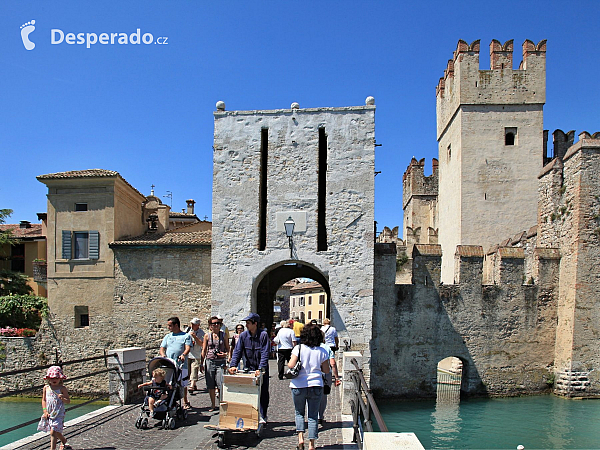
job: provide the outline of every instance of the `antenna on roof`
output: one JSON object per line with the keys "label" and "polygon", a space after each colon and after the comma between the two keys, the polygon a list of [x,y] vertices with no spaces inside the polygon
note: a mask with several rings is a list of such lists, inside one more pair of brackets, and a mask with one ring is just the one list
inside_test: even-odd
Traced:
{"label": "antenna on roof", "polygon": [[163,197],[170,198],[170,206],[172,209],[172,201],[173,195],[171,191],[167,190],[167,194],[165,195],[163,195]]}

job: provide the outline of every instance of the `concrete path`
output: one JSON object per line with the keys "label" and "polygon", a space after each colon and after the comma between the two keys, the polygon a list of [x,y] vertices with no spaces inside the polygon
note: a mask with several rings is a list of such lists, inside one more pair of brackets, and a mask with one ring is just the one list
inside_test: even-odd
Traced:
{"label": "concrete path", "polygon": [[[180,449],[217,449],[215,432],[204,428],[205,424],[218,424],[218,413],[208,412],[210,401],[206,389],[188,397],[193,408],[185,421],[179,421],[176,430],[163,430],[155,427],[145,430],[135,429],[135,422],[139,414],[140,405],[130,405],[108,409],[96,416],[73,424],[67,423],[64,433],[75,450]],[[270,361],[270,403],[268,415],[269,421],[261,439],[252,434],[242,433],[230,433],[227,437],[228,448],[237,449],[278,450],[296,448],[297,438],[295,434],[294,409],[288,380],[278,380],[275,361]],[[325,423],[319,430],[318,448],[329,449],[355,449],[356,445],[350,444],[344,445],[343,426],[351,427],[351,423],[343,423],[340,411],[341,386],[332,390],[325,416]],[[45,449],[49,447],[49,437],[41,435],[27,443],[19,441],[8,448],[17,449]],[[344,432],[348,443],[351,438],[351,429]],[[204,386],[203,378],[198,386]]]}

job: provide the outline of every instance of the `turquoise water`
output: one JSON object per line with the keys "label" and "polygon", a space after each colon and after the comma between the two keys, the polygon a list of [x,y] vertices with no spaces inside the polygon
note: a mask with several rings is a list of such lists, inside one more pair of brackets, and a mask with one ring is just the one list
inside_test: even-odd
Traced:
{"label": "turquoise water", "polygon": [[389,431],[400,432],[414,432],[426,449],[516,449],[518,445],[522,445],[527,449],[600,449],[600,400],[571,400],[548,395],[528,397],[493,399],[476,399],[463,401],[458,405],[436,406],[435,401],[427,402],[397,402],[380,400],[376,401]]}
{"label": "turquoise water", "polygon": [[[42,411],[40,398],[5,398],[0,401],[0,430],[6,429],[12,426],[40,417]],[[33,424],[8,433],[0,436],[0,446],[8,444],[28,436],[37,432],[37,424]],[[106,406],[108,402],[94,402],[66,413],[66,421],[70,420],[100,408]],[[69,406],[75,405],[78,401],[74,399]]]}

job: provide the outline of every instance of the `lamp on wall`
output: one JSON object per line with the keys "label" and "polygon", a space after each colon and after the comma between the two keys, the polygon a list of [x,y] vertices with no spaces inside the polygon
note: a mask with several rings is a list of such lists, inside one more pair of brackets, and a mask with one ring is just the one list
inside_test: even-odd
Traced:
{"label": "lamp on wall", "polygon": [[290,255],[290,259],[292,259],[293,255],[293,241],[292,237],[294,231],[295,223],[291,216],[289,216],[287,220],[284,223],[285,231],[289,241]]}

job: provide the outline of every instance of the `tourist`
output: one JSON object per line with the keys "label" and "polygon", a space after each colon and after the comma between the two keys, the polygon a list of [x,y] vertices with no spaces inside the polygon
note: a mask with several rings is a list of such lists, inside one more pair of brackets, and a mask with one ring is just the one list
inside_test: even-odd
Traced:
{"label": "tourist", "polygon": [[229,342],[230,333],[228,328],[224,323],[224,318],[219,314],[216,315],[216,317],[221,321],[221,325],[220,332],[221,330],[224,334],[225,335],[225,339]]}
{"label": "tourist", "polygon": [[310,324],[303,327],[300,344],[294,348],[288,365],[289,369],[294,367],[300,357],[302,367],[298,376],[290,380],[290,384],[295,410],[295,416],[296,430],[298,434],[298,449],[304,450],[305,416],[306,409],[308,409],[308,428],[309,450],[315,449],[315,442],[318,437],[318,417],[320,404],[323,393],[323,374],[329,373],[328,352],[321,346],[323,335],[318,327]]}
{"label": "tourist", "polygon": [[[230,343],[229,360],[231,360],[233,355],[234,350],[237,345],[237,343],[241,334],[244,330],[244,325],[240,323],[240,324],[236,325],[235,332],[232,337]],[[242,357],[240,361],[237,366],[239,370],[243,364],[244,368],[245,366],[245,358],[243,354]]]}
{"label": "tourist", "polygon": [[302,330],[304,328],[304,324],[300,322],[298,316],[294,317],[293,330],[295,334],[295,337],[296,343],[299,343]]}
{"label": "tourist", "polygon": [[226,358],[230,349],[229,344],[225,336],[225,332],[220,330],[223,323],[216,315],[209,319],[209,332],[203,337],[202,359],[205,363],[205,379],[211,402],[210,412],[214,411],[217,407],[216,400],[216,392],[217,386],[221,383],[218,379],[218,370],[226,364]]}
{"label": "tourist", "polygon": [[255,313],[251,313],[244,319],[247,330],[242,333],[234,350],[232,358],[230,362],[229,373],[234,375],[237,371],[237,365],[243,353],[246,357],[246,367],[250,370],[254,370],[257,377],[262,375],[262,382],[260,400],[260,423],[266,423],[267,419],[267,412],[269,404],[269,367],[268,363],[270,343],[269,337],[267,333],[258,329],[260,321],[260,316]]}
{"label": "tourist", "polygon": [[274,340],[274,342],[278,344],[278,376],[279,380],[283,379],[285,363],[289,361],[291,356],[292,350],[295,345],[295,334],[289,327],[289,323],[286,321],[281,321],[281,328]]}
{"label": "tourist", "polygon": [[270,355],[270,359],[276,359],[277,355],[277,345],[275,342],[275,338],[277,334],[276,325],[274,322],[271,327],[270,334],[271,350]]}
{"label": "tourist", "polygon": [[43,388],[42,397],[42,406],[43,412],[42,417],[38,426],[38,431],[49,431],[51,440],[51,450],[56,450],[57,440],[61,441],[60,450],[73,448],[67,444],[67,440],[62,434],[64,425],[65,405],[70,403],[70,398],[67,388],[63,386],[63,382],[66,378],[59,366],[51,366],[44,377],[48,384]]}
{"label": "tourist", "polygon": [[197,382],[199,377],[199,373],[202,361],[202,354],[203,340],[205,333],[200,327],[201,319],[195,316],[190,322],[191,327],[188,331],[188,333],[192,339],[193,345],[188,357],[188,369],[190,377],[190,385],[188,390],[192,395],[197,389]]}
{"label": "tourist", "polygon": [[[154,413],[155,407],[157,407],[168,398],[167,392],[161,389],[149,390],[145,397],[144,403],[147,404],[150,411],[151,416],[154,417]],[[138,390],[146,386],[150,386],[160,388],[167,388],[171,389],[171,385],[166,383],[165,378],[166,374],[165,370],[161,368],[157,368],[152,373],[153,378],[149,381],[138,385]]]}
{"label": "tourist", "polygon": [[331,348],[334,353],[338,350],[339,346],[339,340],[336,328],[333,327],[329,318],[325,318],[323,321],[324,326],[321,329],[325,336],[325,344]]}
{"label": "tourist", "polygon": [[184,395],[184,409],[190,409],[191,407],[187,396],[188,374],[187,359],[192,347],[193,342],[191,336],[187,333],[183,332],[180,327],[180,321],[178,317],[172,317],[167,320],[167,326],[171,332],[164,337],[161,343],[159,352],[160,356],[169,358],[174,361],[181,372],[181,376],[180,380]]}
{"label": "tourist", "polygon": [[[333,385],[337,387],[341,384],[341,379],[339,375],[336,362],[334,353],[330,346],[322,342],[321,347],[325,349],[328,353],[328,361],[331,369],[329,373],[324,374],[324,384],[329,387],[329,391]],[[327,389],[324,385],[324,393],[321,398],[319,409],[319,424],[325,424],[324,415],[327,404],[328,394]],[[333,375],[333,384],[332,381],[332,373]]]}

